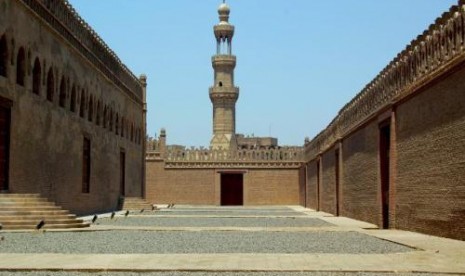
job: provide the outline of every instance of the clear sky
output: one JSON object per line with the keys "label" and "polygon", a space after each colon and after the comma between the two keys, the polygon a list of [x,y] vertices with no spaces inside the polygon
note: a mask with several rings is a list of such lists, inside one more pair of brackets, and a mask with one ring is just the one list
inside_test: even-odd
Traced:
{"label": "clear sky", "polygon": [[[231,10],[230,22],[236,26],[236,32],[233,42],[233,51],[237,58],[235,81],[240,88],[240,96],[236,106],[236,127],[238,133],[278,137],[281,145],[302,145],[306,136],[312,138],[328,124],[344,104],[348,101],[368,83],[413,39],[420,34],[438,17],[459,0],[228,0]],[[148,134],[154,137],[162,126],[167,129],[168,143],[192,146],[208,146],[212,133],[212,107],[207,90],[213,83],[213,71],[211,65],[211,57],[217,50],[212,28],[218,21],[217,8],[222,0],[69,0],[79,13],[97,32],[137,76],[144,73],[148,76]]]}

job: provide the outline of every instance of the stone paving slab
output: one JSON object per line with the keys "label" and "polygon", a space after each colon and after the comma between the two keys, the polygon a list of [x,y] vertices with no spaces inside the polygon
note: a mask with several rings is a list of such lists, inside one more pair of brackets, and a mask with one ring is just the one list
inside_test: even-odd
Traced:
{"label": "stone paving slab", "polygon": [[190,216],[202,216],[206,215],[213,216],[242,216],[246,217],[249,216],[256,217],[254,216],[264,217],[287,216],[285,217],[305,216],[306,214],[301,212],[291,211],[272,211],[274,212],[266,211],[237,211],[233,210],[229,211],[223,210],[225,211],[199,211],[195,210],[189,211],[162,210],[161,210],[156,212],[152,212],[142,213],[142,215],[146,214],[155,215],[185,216],[189,215]]}
{"label": "stone paving slab", "polygon": [[353,272],[361,271],[368,272],[418,272],[441,273],[465,273],[465,265],[464,261],[450,262],[443,255],[424,252],[414,252],[410,253],[376,255],[370,254],[199,254],[126,254],[122,255],[106,254],[90,254],[86,255],[66,254],[0,254],[0,269],[25,270],[31,269],[50,270],[75,270],[98,271],[183,271],[272,271],[276,272],[283,271],[289,272],[293,271],[300,272],[304,271]]}
{"label": "stone paving slab", "polygon": [[319,218],[319,219],[336,226],[347,228],[352,228],[373,229],[380,229],[377,225],[365,222],[352,219],[344,217],[327,217],[323,216]]}
{"label": "stone paving slab", "polygon": [[[87,272],[77,272],[67,271],[63,272],[49,271],[41,271],[31,272],[19,271],[15,272],[11,271],[5,272],[0,271],[0,276],[79,276],[153,276],[433,276],[429,273],[394,273],[372,272],[181,272],[172,271],[164,272]],[[436,274],[435,272],[434,276],[457,276],[463,274]]]}
{"label": "stone paving slab", "polygon": [[137,217],[131,216],[126,218],[104,219],[98,220],[99,225],[110,225],[133,226],[146,226],[169,227],[260,227],[264,228],[271,227],[288,227],[292,228],[297,227],[329,227],[334,225],[323,220],[316,218],[297,217],[295,218],[210,218],[199,220],[198,218],[182,217],[178,217],[174,218],[146,216],[145,217],[139,216]]}

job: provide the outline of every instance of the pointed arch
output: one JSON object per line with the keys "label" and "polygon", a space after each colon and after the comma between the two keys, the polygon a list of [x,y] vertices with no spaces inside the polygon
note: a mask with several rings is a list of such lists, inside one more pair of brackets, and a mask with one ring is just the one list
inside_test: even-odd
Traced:
{"label": "pointed arch", "polygon": [[108,111],[108,110],[106,105],[104,106],[103,117],[103,124],[102,124],[104,129],[107,128]]}
{"label": "pointed arch", "polygon": [[96,116],[96,125],[99,126],[100,126],[101,122],[101,115],[102,111],[101,102],[99,99],[97,103]]}
{"label": "pointed arch", "polygon": [[112,131],[113,131],[113,123],[114,125],[113,116],[113,109],[110,108],[110,112],[109,125],[109,130]]}
{"label": "pointed arch", "polygon": [[88,121],[91,122],[93,121],[94,111],[94,104],[93,95],[91,95],[89,96],[88,113]]}
{"label": "pointed arch", "polygon": [[64,108],[66,104],[66,83],[65,78],[66,77],[62,76],[60,87],[59,100],[59,106]]}
{"label": "pointed arch", "polygon": [[70,111],[72,112],[76,112],[76,87],[73,85],[71,92],[70,107]]}
{"label": "pointed arch", "polygon": [[47,75],[47,100],[51,102],[53,102],[55,86],[54,79],[53,68],[50,68]]}
{"label": "pointed arch", "polygon": [[18,51],[16,62],[16,84],[23,86],[24,86],[25,82],[26,68],[26,56],[25,51],[23,47],[20,47]]}
{"label": "pointed arch", "polygon": [[40,95],[41,93],[41,76],[42,78],[41,71],[41,66],[39,58],[36,58],[34,64],[33,71],[33,75],[32,92],[37,95]]}
{"label": "pointed arch", "polygon": [[7,77],[8,59],[8,51],[7,40],[5,35],[1,35],[3,36],[0,39],[0,75],[4,77]]}
{"label": "pointed arch", "polygon": [[119,115],[120,114],[116,113],[115,122],[115,134],[118,135],[119,133]]}
{"label": "pointed arch", "polygon": [[79,113],[80,117],[84,118],[85,109],[86,101],[86,94],[84,89],[82,89],[81,94],[80,106],[80,110]]}
{"label": "pointed arch", "polygon": [[124,116],[122,116],[121,121],[121,137],[124,137],[125,129],[125,121]]}

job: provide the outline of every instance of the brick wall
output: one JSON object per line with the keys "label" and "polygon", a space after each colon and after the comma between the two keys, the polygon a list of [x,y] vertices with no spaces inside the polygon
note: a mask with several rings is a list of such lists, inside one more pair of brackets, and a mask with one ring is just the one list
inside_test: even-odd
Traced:
{"label": "brick wall", "polygon": [[306,199],[307,207],[316,210],[318,210],[318,199],[319,195],[318,188],[318,178],[317,180],[318,175],[317,170],[317,161],[310,161],[312,162],[307,163],[306,168],[307,169],[306,176]]}
{"label": "brick wall", "polygon": [[[164,161],[147,161],[147,168],[146,193],[148,201],[159,204],[174,203],[180,204],[219,205],[220,201],[221,189],[220,176],[223,169],[164,169]],[[300,181],[299,169],[246,169],[240,171],[244,173],[244,205],[298,205],[300,200],[299,187],[299,179]]]}
{"label": "brick wall", "polygon": [[465,93],[465,70],[463,66],[459,71],[440,81],[431,86],[417,96],[397,107],[397,134],[398,160],[396,184],[396,220],[398,228],[417,231],[454,238],[465,239]]}
{"label": "brick wall", "polygon": [[376,122],[372,122],[363,128],[357,131],[343,140],[342,150],[343,168],[342,172],[341,201],[341,215],[377,224],[379,223],[380,205],[378,198],[379,175],[378,170],[378,126]]}
{"label": "brick wall", "polygon": [[147,167],[146,176],[147,177],[146,184],[147,190],[146,197],[149,202],[160,204],[167,204],[171,203],[182,204],[201,204],[216,205],[215,186],[215,178],[216,174],[215,169],[184,169],[164,169],[164,162],[147,162],[146,169]]}
{"label": "brick wall", "polygon": [[247,205],[299,205],[299,178],[300,180],[299,169],[249,169],[245,177],[245,198],[244,203]]}
{"label": "brick wall", "polygon": [[336,214],[336,185],[335,162],[335,153],[333,148],[323,154],[321,159],[322,171],[320,188],[321,190],[321,195],[320,210],[326,212],[333,214]]}

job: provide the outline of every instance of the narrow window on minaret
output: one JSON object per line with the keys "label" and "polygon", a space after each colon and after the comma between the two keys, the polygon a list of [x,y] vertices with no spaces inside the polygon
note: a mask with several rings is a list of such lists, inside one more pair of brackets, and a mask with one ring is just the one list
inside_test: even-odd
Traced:
{"label": "narrow window on minaret", "polygon": [[223,84],[220,80],[219,85],[221,88],[223,85]]}

